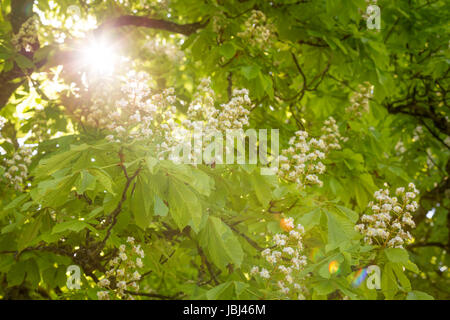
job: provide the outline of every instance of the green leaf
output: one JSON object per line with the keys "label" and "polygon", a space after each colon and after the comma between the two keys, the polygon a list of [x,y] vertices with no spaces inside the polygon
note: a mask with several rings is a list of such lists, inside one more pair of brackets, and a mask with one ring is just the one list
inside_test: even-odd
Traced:
{"label": "green leaf", "polygon": [[26,278],[27,282],[29,282],[30,286],[35,289],[37,288],[41,278],[38,265],[34,259],[30,259],[26,261],[26,268],[25,266]]}
{"label": "green leaf", "polygon": [[346,207],[340,206],[341,205],[336,205],[337,208],[343,213],[344,213],[349,220],[354,223],[358,221],[359,217],[359,214],[352,210]]}
{"label": "green leaf", "polygon": [[79,232],[85,228],[91,228],[90,225],[83,221],[77,220],[73,219],[75,220],[66,221],[55,225],[52,230],[52,234],[60,233],[66,231],[71,230],[69,231]]}
{"label": "green leaf", "polygon": [[393,263],[392,268],[399,282],[403,289],[407,291],[411,291],[411,284],[409,280],[404,273],[403,269],[401,264],[394,264]]}
{"label": "green leaf", "polygon": [[112,179],[106,171],[99,169],[95,168],[91,168],[90,170],[89,168],[89,173],[95,176],[97,181],[105,188],[105,190],[113,195],[117,194],[114,191],[115,185]]}
{"label": "green leaf", "polygon": [[265,179],[265,177],[259,174],[255,173],[254,172],[251,176],[251,182],[254,189],[259,202],[264,206],[262,207],[267,207],[272,198],[272,193],[270,185],[269,185]]}
{"label": "green leaf", "polygon": [[19,261],[10,269],[7,275],[8,288],[9,287],[16,286],[21,284],[25,279],[26,275],[26,262],[24,261]]}
{"label": "green leaf", "polygon": [[247,80],[251,80],[255,78],[259,75],[260,69],[261,68],[251,65],[247,66],[245,66],[241,68],[241,71],[244,76]]}
{"label": "green leaf", "polygon": [[168,199],[171,217],[172,217],[179,228],[182,229],[190,224],[195,231],[198,232],[202,218],[202,206],[196,194],[188,187],[184,184],[172,179],[169,185],[169,192]]}
{"label": "green leaf", "polygon": [[398,289],[397,281],[393,271],[391,263],[387,263],[384,268],[382,273],[381,284],[382,290],[387,300],[388,299],[392,299],[395,295],[397,293]]}
{"label": "green leaf", "polygon": [[14,199],[14,200],[8,203],[9,204],[5,206],[1,212],[0,210],[0,219],[10,211],[10,210],[15,209],[24,204],[30,197],[30,195],[28,194],[22,194]]}
{"label": "green leaf", "polygon": [[96,209],[92,210],[89,214],[84,217],[85,221],[88,221],[94,218],[100,214],[104,209],[103,207],[97,207]]}
{"label": "green leaf", "polygon": [[311,229],[315,226],[320,224],[320,219],[322,214],[320,208],[316,208],[311,211],[301,216],[298,220],[299,223],[303,225],[306,231],[310,230]]}
{"label": "green leaf", "polygon": [[40,48],[34,53],[33,58],[36,63],[37,62],[47,58],[50,53],[53,49],[53,46],[45,46]]}
{"label": "green leaf", "polygon": [[332,282],[333,281],[324,280],[326,281],[321,281],[318,283],[314,285],[314,290],[317,294],[322,295],[327,295],[336,290],[335,289],[335,288]]}
{"label": "green leaf", "polygon": [[214,180],[208,175],[204,172],[202,170],[193,168],[191,172],[193,178],[190,182],[190,186],[191,184],[195,189],[197,191],[201,194],[206,196],[210,196],[212,189],[213,191],[214,185]]}
{"label": "green leaf", "polygon": [[409,292],[407,296],[407,300],[434,300],[434,298],[430,295],[426,293],[421,291],[414,290],[410,292]]}
{"label": "green leaf", "polygon": [[328,235],[328,242],[330,249],[334,248],[343,242],[351,240],[355,235],[354,226],[352,222],[345,217],[334,212],[325,209],[321,209],[326,213],[327,217]]}
{"label": "green leaf", "polygon": [[219,285],[209,290],[206,294],[207,299],[210,300],[229,300],[233,298],[234,296],[234,288],[233,283],[231,280],[230,282],[226,282]]}
{"label": "green leaf", "polygon": [[214,180],[201,170],[187,165],[180,164],[175,164],[170,161],[162,161],[161,166],[168,174],[172,176],[176,179],[185,183],[193,187],[196,191],[205,196],[209,196],[214,186]]}
{"label": "green leaf", "polygon": [[406,264],[409,260],[409,256],[407,251],[403,249],[399,248],[388,248],[384,250],[384,251],[388,260],[395,263],[399,263]]}
{"label": "green leaf", "polygon": [[145,230],[149,225],[151,221],[151,198],[147,194],[149,188],[140,177],[137,180],[134,191],[134,193],[131,199],[131,210],[133,213],[135,219],[136,225]]}
{"label": "green leaf", "polygon": [[71,162],[76,160],[80,155],[80,153],[73,150],[68,151],[64,152],[53,154],[47,158],[41,160],[33,173],[37,178],[46,178],[61,169],[69,167]]}
{"label": "green leaf", "polygon": [[34,64],[31,60],[24,56],[20,54],[19,53],[16,57],[15,55],[15,59],[14,59],[18,66],[23,69],[27,69],[34,68]]}
{"label": "green leaf", "polygon": [[153,174],[155,173],[155,169],[157,164],[158,164],[158,160],[155,158],[150,156],[145,159],[146,161],[147,167],[150,173]]}
{"label": "green leaf", "polygon": [[159,196],[155,194],[154,205],[154,211],[155,215],[162,216],[166,216],[169,210],[168,208]]}
{"label": "green leaf", "polygon": [[219,218],[211,216],[210,215],[205,226],[199,234],[200,243],[202,247],[211,259],[214,264],[221,269],[225,269],[227,265],[231,263],[238,267],[240,267],[244,257],[244,253],[240,243],[231,229]]}
{"label": "green leaf", "polygon": [[77,188],[78,193],[82,194],[88,190],[94,190],[95,188],[96,182],[96,178],[87,171],[83,170],[82,172],[81,170],[80,176],[77,182],[76,188]]}
{"label": "green leaf", "polygon": [[68,195],[75,183],[78,178],[77,174],[66,176],[61,178],[57,178],[52,180],[47,180],[39,183],[37,189],[33,189],[31,193],[33,200],[45,206],[50,207],[58,207],[62,205],[67,201]]}
{"label": "green leaf", "polygon": [[39,215],[35,220],[25,225],[23,230],[21,231],[18,242],[18,250],[21,251],[30,245],[32,241],[33,240],[37,237],[40,228],[42,224],[42,215]]}
{"label": "green leaf", "polygon": [[225,43],[220,47],[219,52],[228,60],[232,58],[235,54],[236,53],[236,49],[234,45],[230,43]]}

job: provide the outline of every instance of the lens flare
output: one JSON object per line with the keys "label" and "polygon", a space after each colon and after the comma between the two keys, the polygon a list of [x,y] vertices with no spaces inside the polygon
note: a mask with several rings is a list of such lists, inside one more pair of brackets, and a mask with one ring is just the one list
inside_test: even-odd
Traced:
{"label": "lens flare", "polygon": [[328,267],[330,275],[331,274],[333,274],[338,272],[339,270],[339,262],[335,260],[334,260],[330,262]]}
{"label": "lens flare", "polygon": [[359,287],[363,282],[366,279],[367,275],[367,270],[365,267],[364,269],[360,269],[355,273],[354,278],[352,282],[352,286],[357,287]]}
{"label": "lens flare", "polygon": [[313,263],[314,262],[321,258],[320,250],[317,246],[316,248],[313,248],[310,252],[310,259]]}
{"label": "lens flare", "polygon": [[113,73],[116,61],[116,57],[113,46],[108,45],[105,41],[100,41],[96,42],[92,42],[81,50],[82,54],[82,59],[83,65],[88,68],[89,72],[93,72],[99,75],[103,75],[107,76]]}

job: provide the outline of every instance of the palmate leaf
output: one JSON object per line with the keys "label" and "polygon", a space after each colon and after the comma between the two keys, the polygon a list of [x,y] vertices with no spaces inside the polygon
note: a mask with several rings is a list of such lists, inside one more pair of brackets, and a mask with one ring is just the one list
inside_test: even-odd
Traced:
{"label": "palmate leaf", "polygon": [[38,217],[29,223],[25,225],[24,226],[20,234],[20,236],[18,240],[18,250],[20,251],[28,247],[37,236],[42,225],[42,215],[38,215]]}
{"label": "palmate leaf", "polygon": [[230,281],[221,284],[212,289],[208,290],[206,293],[206,298],[209,300],[224,300],[236,298],[240,298],[241,296],[249,286],[249,284],[243,282],[235,281]]}
{"label": "palmate leaf", "polygon": [[410,292],[409,292],[407,296],[407,300],[434,300],[434,298],[430,295],[426,293],[421,291],[414,290]]}
{"label": "palmate leaf", "polygon": [[175,164],[170,161],[161,161],[160,164],[161,168],[175,179],[183,182],[189,185],[202,195],[209,196],[214,187],[214,180],[208,175],[200,169],[193,167],[189,165],[181,164]]}
{"label": "palmate leaf", "polygon": [[390,300],[394,298],[395,295],[398,291],[398,286],[396,278],[391,263],[386,263],[386,264],[383,269],[381,277],[381,288],[384,295],[386,299]]}
{"label": "palmate leaf", "polygon": [[166,216],[169,210],[165,203],[162,200],[159,196],[155,194],[154,205],[154,214],[160,216]]}
{"label": "palmate leaf", "polygon": [[138,177],[131,200],[131,210],[134,216],[135,221],[138,226],[145,230],[151,222],[152,211],[151,213],[152,197],[148,195],[149,187],[142,178]]}
{"label": "palmate leaf", "polygon": [[409,259],[409,256],[407,251],[403,249],[399,248],[388,248],[384,250],[384,251],[388,260],[394,263],[400,263],[404,264],[408,263]]}
{"label": "palmate leaf", "polygon": [[258,173],[257,172],[253,172],[250,177],[253,186],[258,200],[261,204],[264,207],[268,206],[269,203],[272,199],[272,193],[270,185],[267,182],[264,176],[262,176]]}
{"label": "palmate leaf", "polygon": [[38,184],[37,188],[33,189],[30,193],[33,200],[42,205],[46,207],[57,207],[63,205],[67,200],[69,192],[71,191],[75,183],[78,178],[78,174],[74,174],[72,175],[66,176],[50,180],[46,180]]}
{"label": "palmate leaf", "polygon": [[[72,1],[0,0],[0,116],[7,119],[0,136],[0,280],[0,298],[47,298],[43,290],[52,298],[97,299],[98,286],[95,280],[105,277],[103,267],[129,236],[145,250],[140,291],[152,288],[157,295],[187,299],[297,298],[291,287],[290,295],[283,295],[276,284],[287,277],[271,273],[269,281],[248,274],[253,265],[273,270],[255,248],[271,247],[273,233],[288,233],[280,226],[280,218],[292,218],[305,226],[301,254],[308,258],[306,267],[294,275],[303,278],[306,299],[417,299],[448,299],[448,198],[445,187],[448,163],[448,69],[450,61],[446,47],[449,38],[447,1],[381,1],[381,30],[368,30],[365,0],[285,1],[167,1],[157,4],[139,0],[89,2],[89,14],[100,27],[112,16],[127,23],[110,25],[117,33],[125,32],[129,41],[115,47],[129,58],[116,65],[111,75],[92,73],[100,64],[93,53],[82,64],[76,63],[79,41],[75,41],[61,60],[54,34],[62,30]],[[199,105],[204,117],[210,100],[220,111],[239,111],[240,107],[228,109],[224,106],[233,98],[233,90],[246,88],[251,102],[248,129],[279,129],[280,149],[290,148],[289,139],[298,130],[306,130],[310,137],[321,138],[323,121],[333,115],[342,137],[339,150],[328,150],[322,160],[327,170],[318,176],[325,186],[307,186],[302,188],[277,176],[259,176],[261,165],[197,164],[177,164],[165,160],[164,141],[171,149],[172,125],[185,126],[185,120],[203,120],[209,124],[211,119],[190,119],[187,108]],[[371,244],[354,228],[376,191],[387,184],[392,191],[413,181],[421,193],[415,199],[421,208],[411,214],[418,227],[409,229],[414,241],[403,249]],[[49,33],[38,28],[39,43],[27,54],[15,45],[21,22],[37,9],[58,21]],[[138,82],[151,88],[142,94],[144,104],[132,98],[119,85],[129,68],[150,73],[150,79]],[[353,288],[353,277],[370,264],[382,269],[382,290],[372,290],[365,285]],[[81,268],[94,276],[84,276],[81,290],[67,290],[65,270],[71,263],[89,264]],[[34,148],[30,164],[15,171],[21,179],[7,176],[9,164],[18,150],[25,145]],[[354,95],[366,81],[373,85],[373,95],[363,113],[346,111],[348,106],[358,107]],[[77,258],[60,256],[51,250],[56,247],[77,253]],[[173,103],[159,93],[172,86],[177,97]],[[200,79],[210,77],[212,91],[199,91]],[[147,11],[163,24],[142,25]],[[250,21],[254,9],[267,16],[264,21]],[[139,167],[139,174],[124,191],[127,181]],[[248,38],[244,34],[261,22],[261,27]],[[104,248],[96,252],[110,228],[111,232]],[[339,271],[330,273],[330,262],[339,262]],[[155,118],[151,114],[148,102],[157,104]],[[277,157],[276,149],[268,147],[269,159]],[[152,129],[152,134],[141,136],[143,129]],[[109,216],[120,211],[112,225]],[[119,107],[121,99],[127,100],[127,107]],[[14,10],[26,2],[27,10]],[[166,117],[165,108],[171,109],[173,116]],[[136,121],[136,109],[143,121]],[[217,125],[226,125],[222,116]],[[305,166],[310,175],[314,167]],[[140,300],[154,297],[134,296]]]}
{"label": "palmate leaf", "polygon": [[200,244],[216,266],[223,269],[229,264],[234,264],[237,268],[241,265],[244,255],[241,245],[239,241],[233,232],[220,218],[209,216],[206,224],[199,235]]}
{"label": "palmate leaf", "polygon": [[169,213],[176,224],[181,230],[189,224],[197,233],[199,230],[203,215],[202,206],[198,197],[187,185],[174,179],[171,179],[169,185],[168,197],[169,209]]}
{"label": "palmate leaf", "polygon": [[336,247],[345,242],[347,242],[355,238],[357,234],[354,229],[354,224],[345,216],[341,214],[334,210],[321,209],[327,218],[327,229],[328,239],[327,250],[331,250]]}
{"label": "palmate leaf", "polygon": [[74,219],[75,220],[66,221],[55,225],[52,230],[52,234],[54,234],[64,232],[70,230],[70,231],[79,232],[84,229],[87,228],[92,230],[92,231],[96,232],[96,230],[87,223],[86,222]]}

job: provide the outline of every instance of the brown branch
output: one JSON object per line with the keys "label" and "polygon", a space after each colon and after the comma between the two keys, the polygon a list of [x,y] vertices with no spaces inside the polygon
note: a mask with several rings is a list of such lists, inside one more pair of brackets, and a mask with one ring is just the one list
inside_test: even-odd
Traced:
{"label": "brown branch", "polygon": [[[420,107],[419,105],[420,101],[415,100],[415,97],[409,97],[409,96],[404,99],[395,101],[389,103],[385,103],[384,105],[388,112],[392,114],[396,114],[400,113],[405,114],[419,118],[423,117],[432,120],[435,127],[440,131],[446,135],[450,135],[450,126],[446,118],[443,116],[438,115],[431,110],[429,110],[425,107]],[[394,104],[402,102],[403,100],[404,104],[396,106]],[[426,102],[421,103],[428,105],[432,108],[433,106]]]}
{"label": "brown branch", "polygon": [[245,239],[251,246],[260,251],[264,250],[263,249],[263,248],[258,245],[254,240],[248,237],[248,236],[241,232],[235,227],[231,225],[227,224],[230,228],[232,230],[239,235]]}
{"label": "brown branch", "polygon": [[450,149],[450,146],[446,144],[446,142],[435,132],[430,128],[422,118],[419,119],[419,120],[425,127],[431,135],[435,138],[448,149]]}
{"label": "brown branch", "polygon": [[126,181],[124,189],[123,189],[121,198],[115,209],[109,214],[107,220],[106,224],[109,224],[109,228],[107,230],[105,237],[102,242],[100,242],[96,252],[100,252],[105,246],[107,241],[111,234],[113,228],[117,222],[117,218],[122,209],[122,207],[127,198],[127,193],[130,186],[132,182],[137,176],[143,167],[139,167],[130,178],[125,167],[122,163],[121,167],[124,172],[125,178],[126,176]]}
{"label": "brown branch", "polygon": [[232,85],[233,87],[232,74],[233,76],[232,72],[229,72],[228,76],[227,77],[228,84],[227,88],[227,92],[229,101],[231,101],[232,97]]}
{"label": "brown branch", "polygon": [[[174,254],[176,252],[176,248],[170,255],[161,260],[160,258],[160,265],[162,265],[166,263]],[[144,277],[152,273],[154,271],[152,270],[149,271],[142,274],[140,280],[138,281],[142,281]],[[131,280],[130,282],[132,282]]]}
{"label": "brown branch", "polygon": [[[146,27],[159,30],[163,30],[188,36],[207,25],[210,20],[188,24],[179,24],[165,20],[153,19],[147,17],[127,15],[125,15],[108,20],[93,31],[96,36],[110,29],[126,26]],[[11,96],[15,91],[24,81],[20,81],[12,83],[11,81],[18,78],[22,78],[28,75],[29,77],[34,72],[38,70],[47,63],[47,59],[43,59],[43,60],[36,62],[36,68],[33,70],[24,71],[15,64],[12,70],[4,73],[0,73],[0,110],[5,106]],[[70,64],[71,60],[77,55],[75,51],[63,51],[55,53],[56,60],[60,63],[57,64]],[[32,59],[32,55],[28,58]]]}
{"label": "brown branch", "polygon": [[155,293],[134,292],[133,291],[125,290],[124,290],[125,293],[136,296],[143,296],[148,297],[161,299],[166,300],[175,300],[184,294],[181,292],[176,293],[174,296],[167,296]]}
{"label": "brown branch", "polygon": [[307,89],[307,82],[306,77],[303,71],[300,66],[298,61],[294,53],[292,52],[291,51],[291,55],[293,59],[293,60],[298,71],[301,75],[303,79],[303,86],[302,90]]}
{"label": "brown branch", "polygon": [[182,34],[188,36],[207,25],[208,21],[203,22],[199,22],[188,24],[179,24],[169,21],[157,19],[153,19],[148,17],[128,15],[123,15],[106,21],[95,30],[94,33],[101,33],[108,29],[126,26],[130,26],[143,27],[161,30],[169,31],[169,32]]}
{"label": "brown branch", "polygon": [[204,252],[200,246],[200,245],[197,244],[197,248],[200,256],[201,256],[202,260],[205,264],[211,277],[211,278],[217,286],[219,283],[219,281],[218,280],[211,264],[208,260]]}
{"label": "brown branch", "polygon": [[437,242],[429,242],[427,243],[414,243],[408,246],[408,248],[412,248],[429,247],[438,247],[444,250],[449,251],[450,251],[450,247],[449,245]]}

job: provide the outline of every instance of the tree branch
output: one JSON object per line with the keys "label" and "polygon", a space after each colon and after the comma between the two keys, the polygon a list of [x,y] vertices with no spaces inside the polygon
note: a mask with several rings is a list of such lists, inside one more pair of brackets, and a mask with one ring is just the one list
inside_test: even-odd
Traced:
{"label": "tree branch", "polygon": [[100,252],[105,246],[108,239],[111,234],[113,228],[117,222],[117,218],[122,209],[122,204],[126,201],[127,197],[127,192],[132,182],[136,177],[139,173],[142,168],[143,167],[139,167],[134,174],[130,178],[125,167],[122,163],[121,166],[127,180],[126,181],[124,189],[123,189],[121,198],[115,209],[110,213],[107,219],[107,224],[110,224],[105,237],[98,247],[96,252]]}
{"label": "tree branch", "polygon": [[119,17],[108,20],[99,26],[94,32],[95,34],[101,33],[108,29],[126,26],[130,26],[143,27],[162,30],[169,31],[169,32],[182,34],[188,36],[207,25],[208,21],[204,22],[199,22],[188,24],[179,24],[169,21],[157,19],[148,18],[148,17],[128,15],[124,15]]}

